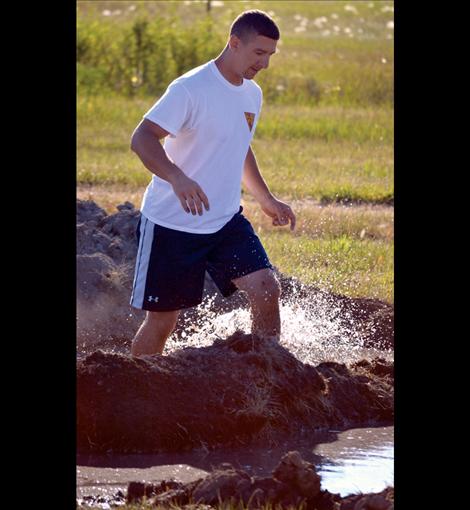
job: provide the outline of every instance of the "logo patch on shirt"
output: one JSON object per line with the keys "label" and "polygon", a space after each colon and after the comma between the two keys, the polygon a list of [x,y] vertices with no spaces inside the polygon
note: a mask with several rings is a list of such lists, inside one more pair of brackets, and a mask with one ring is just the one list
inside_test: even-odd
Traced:
{"label": "logo patch on shirt", "polygon": [[250,131],[252,130],[252,127],[254,122],[255,114],[253,113],[248,112],[244,112]]}

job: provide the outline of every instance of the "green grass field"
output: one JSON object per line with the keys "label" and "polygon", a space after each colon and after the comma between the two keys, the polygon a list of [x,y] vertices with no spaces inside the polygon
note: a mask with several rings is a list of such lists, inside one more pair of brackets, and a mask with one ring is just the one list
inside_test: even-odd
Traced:
{"label": "green grass field", "polygon": [[[142,63],[132,51],[132,29],[138,19],[149,19],[148,35],[151,41],[153,19],[169,20],[167,24],[160,22],[167,34],[153,50],[166,51],[166,80],[181,66],[190,65],[182,59],[197,42],[199,58],[213,50],[217,41],[222,43],[208,58],[214,58],[223,48],[225,33],[233,17],[244,9],[258,8],[272,13],[281,30],[280,52],[272,58],[270,68],[260,74],[258,83],[263,87],[265,102],[252,146],[262,172],[273,193],[292,204],[298,216],[298,229],[294,232],[272,227],[250,198],[244,194],[245,211],[266,247],[272,261],[281,271],[337,293],[393,301],[393,140],[393,2],[260,2],[215,2],[211,10],[213,40],[192,34],[192,27],[207,16],[204,2],[78,2],[79,36],[84,48],[79,61],[83,73],[79,75],[77,105],[77,181],[79,198],[92,198],[111,212],[114,206],[128,199],[137,206],[150,175],[129,147],[131,132],[168,82],[153,82],[151,76],[134,87],[132,79]],[[122,76],[129,81],[113,81],[110,70],[126,69]],[[113,35],[113,43],[106,52],[107,37]],[[164,46],[171,39],[174,46]]]}

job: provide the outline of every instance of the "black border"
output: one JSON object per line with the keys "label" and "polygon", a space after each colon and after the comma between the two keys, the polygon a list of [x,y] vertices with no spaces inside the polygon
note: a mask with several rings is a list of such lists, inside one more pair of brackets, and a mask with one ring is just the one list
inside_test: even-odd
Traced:
{"label": "black border", "polygon": [[4,118],[4,164],[2,169],[4,200],[12,200],[8,207],[4,204],[4,224],[9,230],[4,249],[11,259],[4,267],[4,278],[10,277],[13,292],[5,291],[4,308],[4,344],[11,352],[4,352],[4,365],[10,372],[4,385],[6,421],[11,430],[5,437],[12,461],[9,485],[9,504],[39,505],[43,502],[58,508],[75,508],[76,492],[75,441],[76,335],[75,207],[76,189],[76,6],[74,2],[34,3],[13,7],[6,6],[2,13],[4,31],[3,90],[3,106],[9,109],[9,116]]}

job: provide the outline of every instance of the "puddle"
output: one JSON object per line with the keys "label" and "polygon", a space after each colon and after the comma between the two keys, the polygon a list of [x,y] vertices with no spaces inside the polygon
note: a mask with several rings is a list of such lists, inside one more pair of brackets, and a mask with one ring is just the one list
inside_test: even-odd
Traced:
{"label": "puddle", "polygon": [[342,496],[353,493],[381,492],[386,486],[394,486],[394,427],[381,427],[377,428],[366,428],[352,429],[338,433],[338,440],[332,443],[321,443],[313,451],[324,459],[317,469],[322,479],[322,487],[333,493],[338,493]]}
{"label": "puddle", "polygon": [[382,427],[349,429],[345,431],[329,431],[315,434],[314,438],[303,439],[296,441],[290,440],[273,448],[247,448],[227,449],[209,452],[200,450],[181,453],[161,454],[97,455],[77,455],[77,498],[82,498],[86,495],[102,495],[111,496],[119,490],[126,494],[128,482],[135,481],[154,483],[171,478],[184,483],[203,477],[219,464],[229,462],[235,467],[247,471],[250,475],[269,476],[287,450],[298,450],[304,459],[314,464],[322,478],[322,488],[344,496],[353,493],[379,492],[386,487],[394,485],[393,456],[393,444],[394,426]]}

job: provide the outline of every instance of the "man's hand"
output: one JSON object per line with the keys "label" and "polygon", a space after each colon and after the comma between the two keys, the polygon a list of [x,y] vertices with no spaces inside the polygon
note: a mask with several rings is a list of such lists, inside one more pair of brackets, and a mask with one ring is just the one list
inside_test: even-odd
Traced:
{"label": "man's hand", "polygon": [[277,226],[283,226],[289,224],[290,220],[290,229],[294,230],[296,222],[296,217],[289,205],[273,197],[267,199],[260,204],[262,211],[273,219],[272,225]]}
{"label": "man's hand", "polygon": [[172,178],[170,182],[176,195],[180,201],[185,212],[195,215],[198,213],[201,217],[203,213],[203,209],[202,205],[204,204],[206,211],[209,211],[209,202],[207,197],[202,189],[197,182],[191,179],[181,172]]}

